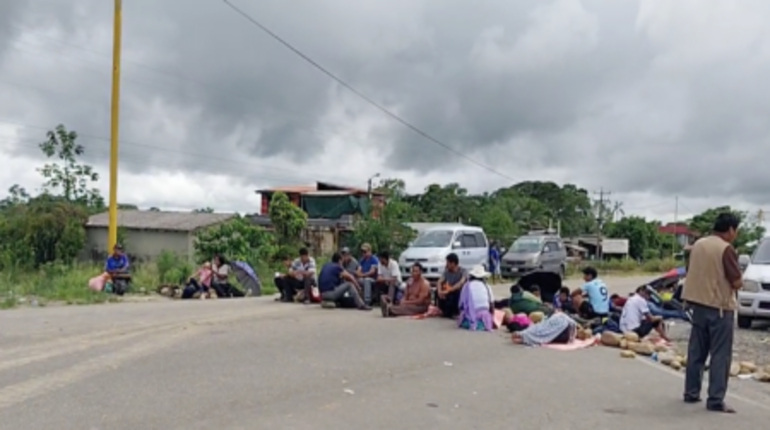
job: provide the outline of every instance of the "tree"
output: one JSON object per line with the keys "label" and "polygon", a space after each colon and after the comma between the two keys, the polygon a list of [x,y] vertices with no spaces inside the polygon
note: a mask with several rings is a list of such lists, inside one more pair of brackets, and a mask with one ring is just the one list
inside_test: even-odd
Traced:
{"label": "tree", "polygon": [[764,237],[765,233],[765,229],[756,217],[751,217],[747,212],[735,210],[729,206],[722,206],[714,208],[710,208],[688,220],[688,225],[691,230],[702,236],[708,234],[712,231],[714,222],[719,214],[727,212],[733,213],[742,221],[738,231],[738,236],[733,245],[740,253],[750,253],[758,241]]}
{"label": "tree", "polygon": [[269,209],[269,216],[274,229],[279,244],[283,246],[294,246],[299,244],[301,240],[301,235],[307,225],[307,214],[291,202],[286,194],[281,192],[276,192],[271,199]]}
{"label": "tree", "polygon": [[629,240],[629,256],[635,259],[647,259],[660,257],[660,248],[662,244],[662,235],[658,232],[658,223],[647,221],[644,217],[632,216],[630,217],[624,217],[615,222],[611,222],[606,225],[604,232],[607,237],[614,238],[624,238]]}
{"label": "tree", "polygon": [[4,199],[0,200],[0,210],[7,209],[18,205],[25,204],[29,201],[30,197],[26,189],[17,184],[13,184],[8,190],[8,196]]}
{"label": "tree", "polygon": [[194,244],[196,257],[200,262],[207,261],[217,254],[223,255],[233,260],[246,261],[253,265],[263,262],[271,262],[277,250],[274,236],[264,229],[252,223],[247,219],[242,217],[238,217],[232,220],[214,227],[200,231],[196,236]]}
{"label": "tree", "polygon": [[38,170],[45,179],[43,188],[46,193],[62,196],[66,201],[76,203],[99,210],[104,209],[104,201],[97,188],[91,186],[98,180],[99,176],[90,165],[79,163],[78,159],[85,154],[85,148],[77,142],[77,132],[69,131],[61,124],[53,130],[47,132],[47,140],[38,145],[48,158],[58,158],[62,164],[56,162],[48,163]]}
{"label": "tree", "polygon": [[214,213],[214,209],[210,207],[203,207],[205,208],[200,208],[193,210],[193,213]]}

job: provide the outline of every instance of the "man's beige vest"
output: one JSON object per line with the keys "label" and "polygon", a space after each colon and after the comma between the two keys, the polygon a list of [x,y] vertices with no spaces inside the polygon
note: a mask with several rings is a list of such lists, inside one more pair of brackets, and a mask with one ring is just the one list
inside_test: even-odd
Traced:
{"label": "man's beige vest", "polygon": [[735,292],[726,277],[723,261],[723,256],[726,249],[730,244],[719,237],[713,235],[702,238],[695,242],[690,253],[689,265],[682,295],[684,301],[727,311],[736,310]]}

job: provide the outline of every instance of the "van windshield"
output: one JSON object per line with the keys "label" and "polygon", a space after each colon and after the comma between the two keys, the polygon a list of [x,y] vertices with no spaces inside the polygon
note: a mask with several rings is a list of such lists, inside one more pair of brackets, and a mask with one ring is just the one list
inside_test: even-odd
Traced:
{"label": "van windshield", "polygon": [[754,264],[760,264],[764,265],[766,264],[770,264],[770,240],[762,240],[752,256],[751,261]]}
{"label": "van windshield", "polygon": [[448,230],[433,230],[425,232],[421,235],[412,243],[411,247],[426,248],[444,248],[450,245],[454,236],[454,231]]}
{"label": "van windshield", "polygon": [[540,238],[530,237],[520,237],[511,245],[510,250],[517,253],[533,253],[540,252],[542,248],[542,241]]}

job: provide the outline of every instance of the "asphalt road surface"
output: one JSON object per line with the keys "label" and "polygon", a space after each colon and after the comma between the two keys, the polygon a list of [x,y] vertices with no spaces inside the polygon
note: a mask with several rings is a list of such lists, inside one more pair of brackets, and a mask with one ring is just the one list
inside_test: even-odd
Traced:
{"label": "asphalt road surface", "polygon": [[[731,416],[707,412],[702,405],[686,405],[681,402],[682,376],[649,361],[621,359],[617,350],[599,347],[570,352],[514,346],[503,333],[473,333],[456,329],[453,322],[444,320],[382,319],[376,311],[326,310],[313,306],[278,304],[267,298],[256,299],[115,304],[84,307],[32,308],[0,312],[0,428],[16,430],[169,429],[375,429],[428,428],[443,429],[684,429],[765,428],[770,414],[768,386],[752,381],[732,381],[730,402],[739,412]],[[638,278],[608,280],[615,291],[626,292],[642,281]]]}

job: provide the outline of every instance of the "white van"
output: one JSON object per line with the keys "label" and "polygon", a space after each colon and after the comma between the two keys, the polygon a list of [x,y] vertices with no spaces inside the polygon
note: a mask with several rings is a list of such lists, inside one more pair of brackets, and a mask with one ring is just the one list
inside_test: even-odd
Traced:
{"label": "white van", "polygon": [[[743,274],[743,288],[738,291],[738,313],[737,323],[740,328],[751,328],[754,320],[770,320],[770,238],[763,238],[757,246],[747,265]],[[744,257],[741,265],[746,264]]]}
{"label": "white van", "polygon": [[488,268],[488,240],[482,228],[457,224],[447,224],[428,228],[421,232],[405,251],[401,253],[399,261],[404,277],[409,276],[409,267],[418,261],[425,269],[424,277],[433,283],[439,279],[445,268],[447,255],[451,253],[457,254],[461,267],[468,269],[480,264]]}

